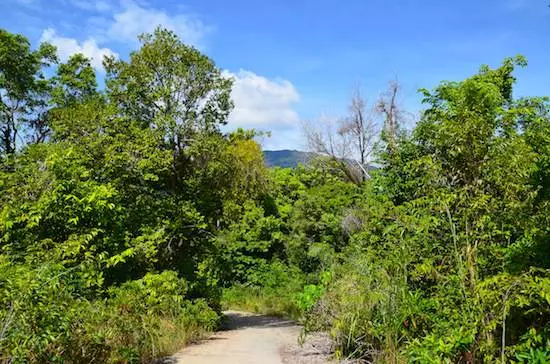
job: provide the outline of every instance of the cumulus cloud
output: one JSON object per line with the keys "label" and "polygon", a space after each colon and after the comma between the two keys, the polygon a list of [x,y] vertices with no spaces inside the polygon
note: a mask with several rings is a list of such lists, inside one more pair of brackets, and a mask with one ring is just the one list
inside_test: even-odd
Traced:
{"label": "cumulus cloud", "polygon": [[108,31],[108,36],[113,40],[125,42],[135,42],[139,34],[146,32],[151,33],[157,26],[161,26],[177,33],[184,42],[197,46],[200,46],[203,39],[210,29],[199,19],[191,14],[181,13],[169,14],[162,10],[145,6],[129,0],[122,2],[122,9],[113,15],[113,21]]}
{"label": "cumulus cloud", "polygon": [[263,147],[276,148],[284,148],[296,144],[294,138],[300,134],[300,118],[294,107],[300,100],[299,94],[293,84],[287,80],[277,79],[269,79],[247,70],[241,70],[235,73],[224,71],[224,76],[234,78],[232,97],[235,107],[229,119],[228,129],[235,129],[239,127],[272,132],[272,137],[262,141]]}
{"label": "cumulus cloud", "polygon": [[258,75],[253,72],[244,70],[234,73],[225,71],[224,76],[234,78],[232,97],[235,104],[235,108],[230,118],[230,122],[239,127],[261,128],[270,127],[282,128],[291,127],[299,123],[299,118],[297,113],[292,106],[299,101],[299,95],[292,83],[286,80],[272,80]]}
{"label": "cumulus cloud", "polygon": [[[202,20],[189,12],[181,11],[168,12],[160,8],[155,8],[153,4],[145,1],[123,0],[117,1],[95,0],[63,0],[72,6],[96,14],[88,19],[88,29],[92,29],[92,38],[103,43],[115,43],[136,44],[138,35],[153,32],[155,28],[159,26],[174,31],[186,43],[201,48],[205,36],[210,32],[212,28],[204,24]],[[18,0],[22,1],[38,1],[36,0]]]}
{"label": "cumulus cloud", "polygon": [[58,54],[63,61],[66,61],[72,54],[81,53],[91,59],[92,66],[97,69],[102,69],[102,63],[104,56],[118,56],[115,52],[108,48],[104,48],[99,46],[93,36],[82,42],[79,42],[75,39],[57,35],[56,30],[49,28],[44,30],[41,37],[41,41],[49,42],[50,43],[57,47]]}
{"label": "cumulus cloud", "polygon": [[[162,9],[154,8],[144,1],[124,0],[109,3],[104,0],[87,1],[81,0],[65,0],[84,10],[102,13],[96,19],[100,19],[88,37],[83,41],[59,35],[50,27],[42,33],[42,41],[47,41],[55,45],[62,60],[68,59],[72,54],[81,53],[92,59],[94,68],[101,69],[104,55],[118,55],[104,44],[114,45],[114,43],[135,43],[138,35],[145,32],[151,32],[159,25],[177,33],[184,42],[200,47],[205,36],[211,29],[194,15],[182,11],[169,13]],[[246,70],[236,72],[224,71],[224,76],[234,78],[232,98],[236,106],[230,117],[227,130],[239,127],[272,132],[272,137],[261,143],[271,148],[280,148],[295,145],[300,133],[300,119],[295,107],[300,100],[300,94],[289,80],[267,78]]]}

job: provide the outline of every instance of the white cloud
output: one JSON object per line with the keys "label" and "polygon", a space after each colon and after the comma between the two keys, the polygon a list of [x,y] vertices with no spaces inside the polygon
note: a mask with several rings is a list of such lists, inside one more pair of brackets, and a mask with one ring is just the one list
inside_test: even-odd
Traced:
{"label": "white cloud", "polygon": [[272,131],[272,137],[263,141],[264,147],[275,148],[284,148],[296,144],[295,138],[300,135],[300,118],[294,107],[300,100],[299,93],[290,81],[278,79],[272,80],[258,75],[251,71],[241,70],[235,74],[224,70],[224,76],[234,78],[232,97],[235,107],[229,119],[228,129],[234,129],[238,127],[268,131]]}
{"label": "white cloud", "polygon": [[89,11],[106,12],[112,9],[112,5],[108,1],[102,0],[69,0],[70,4],[78,8]]}
{"label": "white cloud", "polygon": [[139,34],[152,32],[158,25],[176,32],[185,43],[200,46],[203,39],[210,29],[199,19],[190,14],[181,13],[169,14],[162,10],[147,7],[130,0],[122,1],[122,9],[113,15],[113,22],[110,27],[107,35],[113,40],[128,42],[135,42]]}
{"label": "white cloud", "polygon": [[[164,10],[155,8],[144,1],[124,0],[117,1],[97,0],[62,0],[67,4],[91,13],[87,20],[86,29],[90,32],[87,39],[79,45],[79,40],[57,36],[53,29],[46,29],[43,33],[42,40],[47,40],[57,45],[62,56],[76,52],[86,52],[87,56],[94,57],[95,66],[100,67],[103,54],[110,54],[114,53],[108,48],[104,48],[99,45],[121,43],[136,45],[138,35],[153,32],[156,27],[160,26],[174,31],[180,38],[185,43],[200,47],[205,36],[211,29],[198,18],[192,14],[179,10],[170,13]],[[15,0],[31,4],[40,0]]]}
{"label": "white cloud", "polygon": [[[196,46],[200,46],[201,41],[210,28],[203,24],[201,20],[189,14],[181,12],[169,13],[163,10],[152,8],[143,1],[125,0],[116,1],[96,0],[62,0],[68,4],[86,11],[100,13],[89,17],[87,29],[91,31],[90,35],[84,40],[60,36],[51,28],[44,30],[40,41],[48,41],[57,47],[61,59],[66,60],[74,53],[82,53],[92,59],[93,66],[97,69],[102,69],[103,56],[110,55],[118,56],[115,52],[103,45],[115,42],[136,43],[138,35],[147,32],[152,32],[156,27],[161,26],[174,31],[179,35],[182,41]],[[16,0],[31,3],[39,0]]]}
{"label": "white cloud", "polygon": [[95,39],[91,37],[80,43],[75,39],[57,35],[55,29],[49,28],[44,30],[41,37],[41,41],[49,42],[50,43],[57,47],[58,54],[62,61],[66,61],[72,54],[81,53],[91,59],[92,66],[97,69],[102,69],[102,63],[104,56],[117,56],[117,54],[108,48],[103,48],[98,45]]}
{"label": "white cloud", "polygon": [[292,126],[299,123],[299,117],[293,106],[299,99],[299,95],[293,84],[286,80],[269,80],[250,71],[242,70],[236,73],[225,71],[223,75],[234,78],[232,97],[235,104],[235,108],[230,118],[230,122],[237,126],[241,126],[258,128],[273,127],[279,128]]}

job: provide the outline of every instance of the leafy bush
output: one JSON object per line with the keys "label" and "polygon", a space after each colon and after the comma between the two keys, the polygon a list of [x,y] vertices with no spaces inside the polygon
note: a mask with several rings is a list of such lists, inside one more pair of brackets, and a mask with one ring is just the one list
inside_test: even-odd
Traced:
{"label": "leafy bush", "polygon": [[550,109],[547,98],[512,99],[513,67],[526,64],[522,57],[506,60],[500,68],[494,69],[484,66],[479,73],[461,82],[444,82],[432,92],[422,89],[427,107],[411,136],[399,139],[399,148],[381,154],[382,167],[364,187],[364,199],[355,206],[359,229],[355,229],[333,268],[334,278],[316,304],[316,314],[308,316],[310,327],[328,326],[335,341],[338,356],[363,358],[374,362],[484,362],[545,361],[550,318],[548,292],[548,253],[544,245],[549,236],[548,215],[547,182],[541,175],[546,170]]}
{"label": "leafy bush", "polygon": [[254,283],[242,284],[236,284],[223,290],[222,301],[222,306],[227,309],[235,309],[253,312],[297,319],[301,317],[302,313],[297,301],[297,297],[301,290],[304,284],[305,278],[304,274],[295,268],[290,268],[280,262],[275,261],[268,266],[254,274],[252,281]]}
{"label": "leafy bush", "polygon": [[[159,28],[152,33],[140,36],[141,47],[124,59],[105,58],[105,88],[100,91],[91,62],[82,55],[73,55],[66,63],[58,64],[54,46],[43,44],[34,52],[25,37],[0,30],[0,61],[0,74],[5,75],[0,82],[1,105],[8,100],[25,108],[0,108],[0,128],[10,132],[0,143],[0,362],[147,362],[173,352],[217,326],[220,295],[220,269],[216,264],[215,235],[220,227],[241,219],[240,212],[225,217],[223,207],[260,199],[265,190],[266,174],[259,145],[253,139],[255,133],[242,131],[227,135],[221,132],[232,106],[229,96],[231,83],[209,58],[183,43],[173,32]],[[189,85],[176,95],[168,90],[183,84]],[[173,105],[159,112],[158,103]]]}
{"label": "leafy bush", "polygon": [[164,272],[160,274],[149,274],[140,280],[126,283],[119,288],[111,289],[108,299],[89,301],[77,295],[71,288],[71,272],[57,265],[43,265],[39,269],[31,270],[24,266],[1,262],[0,267],[0,291],[2,292],[0,318],[2,325],[0,351],[3,360],[14,362],[81,362],[88,361],[115,362],[147,362],[161,356],[170,354],[209,331],[215,329],[218,323],[218,315],[202,300],[192,302],[185,299],[185,281],[178,279],[174,272]]}

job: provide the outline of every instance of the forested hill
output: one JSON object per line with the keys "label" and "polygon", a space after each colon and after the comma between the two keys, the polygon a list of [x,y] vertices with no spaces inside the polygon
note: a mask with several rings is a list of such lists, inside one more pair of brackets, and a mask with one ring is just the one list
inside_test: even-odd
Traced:
{"label": "forested hill", "polygon": [[315,153],[293,150],[264,150],[264,156],[265,162],[268,167],[272,167],[293,168],[300,164],[307,164],[311,159],[315,157]]}

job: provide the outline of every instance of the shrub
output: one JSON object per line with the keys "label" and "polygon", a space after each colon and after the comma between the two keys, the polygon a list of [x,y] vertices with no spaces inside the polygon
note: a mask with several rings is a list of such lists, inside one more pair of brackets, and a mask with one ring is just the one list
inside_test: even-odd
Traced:
{"label": "shrub", "polygon": [[300,318],[302,314],[302,310],[298,306],[297,298],[298,294],[302,291],[305,280],[305,276],[297,268],[290,268],[279,262],[274,262],[254,274],[250,283],[246,284],[237,284],[225,289],[222,296],[222,306],[227,309],[236,309],[296,319]]}
{"label": "shrub", "polygon": [[121,363],[148,362],[160,356],[171,354],[191,341],[195,340],[216,327],[218,323],[218,316],[203,300],[191,301],[185,299],[186,283],[173,272],[167,271],[160,274],[148,274],[142,279],[126,283],[117,288],[110,289],[108,297],[103,299],[88,300],[79,296],[73,286],[78,280],[72,278],[73,272],[55,264],[45,264],[35,270],[26,265],[7,263],[3,257],[0,264],[0,361],[15,363],[29,362],[34,363],[64,362],[71,363],[90,362]]}

